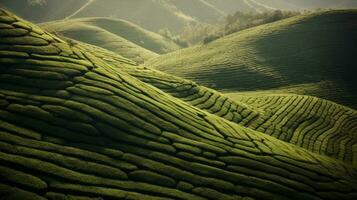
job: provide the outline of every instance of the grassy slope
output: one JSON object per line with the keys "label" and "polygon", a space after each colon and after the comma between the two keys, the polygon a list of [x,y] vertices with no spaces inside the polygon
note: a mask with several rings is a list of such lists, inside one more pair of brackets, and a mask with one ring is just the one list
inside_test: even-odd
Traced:
{"label": "grassy slope", "polygon": [[81,19],[57,21],[42,24],[41,26],[50,31],[55,32],[61,35],[105,48],[140,63],[150,58],[157,56],[158,54],[153,51],[149,50],[149,48],[158,52],[170,49],[171,50],[178,48],[174,43],[164,39],[156,34],[146,31],[128,22],[114,19],[104,18],[85,18]]}
{"label": "grassy slope", "polygon": [[95,199],[99,197],[111,199],[244,199],[304,199],[351,199],[357,196],[356,172],[350,164],[309,151],[228,121],[182,101],[134,77],[123,70],[130,68],[131,62],[120,57],[116,61],[109,58],[105,59],[95,55],[80,45],[71,46],[54,36],[4,11],[0,11],[1,36],[0,43],[0,136],[0,195],[5,199]]}
{"label": "grassy slope", "polygon": [[[316,93],[309,93],[309,95],[319,96],[351,106],[356,107],[356,80],[352,74],[356,74],[354,56],[356,50],[357,30],[353,23],[357,17],[357,11],[332,11],[296,17],[246,30],[223,38],[205,45],[201,45],[167,54],[148,61],[145,65],[176,75],[184,77],[223,91],[235,91],[273,89],[304,84],[316,84],[320,87],[323,82],[327,83]],[[326,90],[330,85],[334,86]]]}

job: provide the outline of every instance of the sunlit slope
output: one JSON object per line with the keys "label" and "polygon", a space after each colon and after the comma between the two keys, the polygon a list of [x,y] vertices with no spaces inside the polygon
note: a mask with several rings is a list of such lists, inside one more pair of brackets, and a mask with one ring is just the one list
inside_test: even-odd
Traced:
{"label": "sunlit slope", "polygon": [[356,171],[349,164],[324,156],[320,155],[230,122],[188,104],[136,78],[90,53],[69,44],[16,17],[0,11],[1,28],[0,53],[0,114],[0,194],[3,199],[147,199],[322,199],[352,199],[357,197]]}
{"label": "sunlit slope", "polygon": [[147,49],[148,48],[158,51],[158,52],[167,51],[166,47],[172,50],[179,47],[173,43],[151,32],[147,32],[132,24],[124,21],[105,18],[85,18],[85,19],[57,21],[46,23],[41,25],[42,27],[51,32],[91,44],[105,48],[137,62],[141,63],[150,58],[157,56],[158,54],[151,50]]}
{"label": "sunlit slope", "polygon": [[[60,21],[56,21],[47,23],[40,25],[44,28],[57,33],[62,34],[65,36],[72,37],[77,40],[84,41],[81,39],[87,32],[77,32],[75,27],[92,26],[98,29],[102,29],[103,32],[108,32],[114,34],[148,50],[152,51],[159,54],[165,53],[176,50],[180,48],[177,44],[170,40],[158,34],[151,32],[140,27],[134,24],[127,21],[118,19],[110,18],[79,18],[81,19],[76,19]],[[83,42],[91,43],[91,42],[85,41]],[[97,46],[101,46],[101,44],[97,44]],[[122,55],[119,51],[118,53]]]}
{"label": "sunlit slope", "polygon": [[[357,84],[355,79],[356,69],[355,53],[357,49],[357,28],[354,23],[357,18],[357,11],[353,10],[346,11],[331,11],[295,17],[250,29],[233,34],[205,45],[200,45],[161,56],[148,61],[146,65],[163,71],[172,74],[184,77],[220,90],[236,91],[269,89],[304,84],[312,84],[324,82],[332,86],[327,94],[312,93],[308,95],[317,95],[347,105],[356,107]],[[345,95],[334,95],[341,93]]]}
{"label": "sunlit slope", "polygon": [[105,50],[101,50],[79,44],[77,47],[89,52],[105,60],[110,64],[123,70],[133,76],[162,90],[167,93],[192,105],[230,121],[272,136],[286,142],[292,143],[307,149],[313,152],[333,157],[355,165],[357,164],[357,155],[354,149],[357,142],[356,132],[357,126],[357,113],[356,111],[329,101],[308,96],[277,94],[277,92],[270,91],[259,93],[255,92],[235,93],[224,95],[208,88],[200,86],[193,82],[157,71],[150,68],[144,68],[122,60],[121,58],[114,54]]}
{"label": "sunlit slope", "polygon": [[64,0],[60,1],[56,0],[33,0],[33,2],[42,2],[31,6],[29,0],[1,0],[0,5],[30,20],[38,22],[44,22],[68,18],[89,17],[108,17],[125,19],[138,24],[143,27],[152,31],[157,31],[166,27],[174,32],[178,32],[189,23],[196,22],[215,23],[224,17],[225,13],[202,0],[152,0],[96,0]]}
{"label": "sunlit slope", "polygon": [[149,30],[153,31],[157,31],[165,27],[169,28],[172,32],[177,32],[183,28],[187,24],[195,21],[193,18],[185,14],[175,7],[170,1],[166,0],[162,0],[158,1],[154,0],[140,0],[142,1],[134,0],[98,0],[94,1],[84,9],[77,13],[73,18],[90,17],[111,17],[124,19],[135,23]]}
{"label": "sunlit slope", "polygon": [[176,33],[181,32],[186,25],[199,22],[204,23],[217,23],[225,17],[226,13],[214,6],[203,0],[143,0],[139,1],[125,0],[97,0],[90,3],[87,7],[76,14],[71,18],[84,17],[111,17],[125,19],[140,25],[140,26],[152,31],[157,31],[163,28],[167,28]]}

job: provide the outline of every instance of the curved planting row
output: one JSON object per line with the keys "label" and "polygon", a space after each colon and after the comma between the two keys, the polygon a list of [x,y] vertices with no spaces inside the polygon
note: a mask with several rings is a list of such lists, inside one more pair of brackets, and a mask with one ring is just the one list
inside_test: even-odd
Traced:
{"label": "curved planting row", "polygon": [[133,76],[160,89],[161,90],[198,108],[244,126],[275,137],[279,139],[302,147],[317,153],[334,157],[347,162],[356,164],[357,160],[357,154],[352,146],[357,144],[356,132],[357,124],[357,112],[346,107],[338,105],[332,102],[309,96],[293,95],[286,96],[282,95],[250,96],[238,96],[235,101],[214,90],[198,85],[194,82],[166,74],[149,68],[137,66],[134,64],[119,60],[119,56],[105,50],[99,51],[94,51],[87,45],[79,43],[78,48],[88,51],[105,60],[113,66],[121,69]]}
{"label": "curved planting row", "polygon": [[190,105],[132,76],[123,70],[88,52],[72,46],[5,11],[0,11],[0,142],[0,196],[4,199],[151,199],[313,199],[350,199],[357,198],[356,171],[349,165],[332,158],[313,153],[307,150],[244,127]]}
{"label": "curved planting row", "polygon": [[326,100],[319,99],[314,97],[297,95],[264,95],[260,96],[242,97],[236,99],[253,107],[261,109],[266,114],[260,115],[260,119],[251,124],[249,128],[271,135],[282,140],[302,147],[314,152],[334,157],[356,165],[357,160],[357,156],[355,148],[357,141],[356,133],[357,129],[357,112],[351,109]]}

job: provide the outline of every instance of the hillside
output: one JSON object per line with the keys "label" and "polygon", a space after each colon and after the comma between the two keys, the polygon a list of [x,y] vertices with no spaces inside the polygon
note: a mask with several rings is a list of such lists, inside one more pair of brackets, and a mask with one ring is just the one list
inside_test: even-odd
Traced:
{"label": "hillside", "polygon": [[305,10],[323,8],[357,8],[357,2],[354,0],[256,0],[139,0],[64,0],[60,1],[56,0],[1,0],[0,6],[12,11],[22,17],[35,22],[45,22],[57,20],[78,18],[91,17],[107,17],[127,20],[153,32],[157,32],[162,29],[167,28],[174,34],[181,33],[184,28],[189,25],[201,23],[207,23],[212,24],[221,23],[224,18],[227,14],[231,14],[237,11],[253,13],[260,13],[276,9],[289,10]]}
{"label": "hillside", "polygon": [[[159,0],[143,0],[139,1],[121,0],[63,0],[60,2],[57,0],[1,0],[0,6],[8,9],[16,13],[21,16],[36,22],[44,22],[63,19],[70,17],[115,17],[129,20],[151,30],[157,30],[164,27],[167,27],[177,32],[177,28],[193,21],[208,23],[217,23],[220,18],[237,11],[248,12],[262,12],[273,9],[292,10],[303,10],[323,8],[357,8],[357,2],[353,0],[258,0]],[[154,20],[158,24],[153,24]]]}
{"label": "hillside", "polygon": [[304,90],[304,94],[321,97],[356,108],[357,83],[354,77],[356,73],[354,55],[357,50],[357,29],[353,22],[357,19],[357,11],[330,11],[299,16],[242,31],[212,42],[177,51],[150,60],[144,65],[172,74],[186,78],[216,89],[227,92],[280,89],[282,87],[298,87],[297,94],[304,85],[315,86],[314,90]]}
{"label": "hillside", "polygon": [[[139,63],[142,63],[146,60],[157,56],[158,54],[143,47],[146,40],[147,44],[144,46],[151,46],[152,49],[156,48],[156,51],[163,50],[164,46],[175,45],[168,42],[166,44],[164,39],[163,42],[155,42],[156,37],[151,37],[152,35],[139,29],[134,26],[128,27],[130,24],[123,21],[103,18],[86,18],[84,19],[72,20],[58,21],[41,24],[42,27],[51,32],[81,41],[102,47],[117,53],[125,57],[133,60]],[[127,27],[128,33],[123,33],[120,31]],[[116,25],[111,27],[109,27],[105,25]],[[134,33],[129,37],[127,36],[131,33]],[[136,44],[142,41],[140,45]],[[138,37],[133,37],[134,35]]]}
{"label": "hillside", "polygon": [[[74,32],[73,28],[77,26],[93,26],[104,31],[112,33],[148,50],[152,51],[156,53],[161,54],[176,50],[180,48],[177,44],[170,40],[158,34],[151,32],[140,27],[134,24],[127,21],[118,19],[110,18],[103,18],[98,17],[94,18],[82,18],[69,20],[55,21],[42,24],[40,25],[46,29],[69,37]],[[72,39],[81,40],[81,37],[77,37]],[[81,34],[80,32],[75,35]]]}
{"label": "hillside", "polygon": [[[5,11],[0,10],[0,136],[0,196],[4,199],[56,200],[61,199],[93,200],[98,199],[199,199],[246,199],[353,199],[357,197],[357,175],[355,165],[354,135],[343,135],[339,132],[325,133],[323,137],[352,138],[347,143],[326,139],[342,148],[336,158],[306,149],[253,130],[219,116],[209,104],[221,101],[201,99],[208,104],[202,107],[188,102],[196,96],[183,100],[186,88],[193,93],[201,89],[217,96],[224,97],[213,90],[199,86],[192,82],[139,66],[127,59],[101,48],[86,44],[65,41]],[[252,108],[239,103],[234,103],[251,112],[263,112],[263,107]],[[354,119],[343,127],[356,127]],[[167,87],[172,93],[164,91],[165,82]],[[357,116],[350,109],[348,115]],[[226,107],[218,106],[222,113]],[[320,145],[323,153],[327,147]],[[189,84],[198,86],[190,89]],[[336,105],[342,111],[346,108]],[[225,101],[235,102],[225,97]]]}
{"label": "hillside", "polygon": [[47,30],[70,38],[105,48],[140,63],[159,54],[166,53],[180,48],[176,43],[155,33],[146,30],[136,25],[124,20],[109,18],[79,18],[79,19],[55,21],[42,24],[40,25]]}
{"label": "hillside", "polygon": [[[127,20],[147,29],[156,32],[166,27],[172,31],[177,33],[187,24],[200,22],[211,23],[217,22],[225,15],[220,10],[200,0],[192,1],[183,0],[179,1],[173,0],[142,0],[138,1],[128,0],[94,0],[96,1],[82,0],[78,1],[72,0],[65,0],[60,2],[56,0],[47,0],[35,5],[29,4],[29,0],[4,0],[0,2],[0,6],[8,9],[26,18],[36,22],[44,22],[62,19],[74,18],[93,17],[109,17]],[[34,15],[33,13],[39,13]]]}
{"label": "hillside", "polygon": [[92,17],[112,17],[117,18],[124,19],[137,24],[142,27],[152,31],[156,32],[165,27],[169,28],[172,32],[176,32],[180,31],[183,27],[190,23],[198,22],[193,17],[186,14],[177,8],[171,1],[165,0],[160,1],[152,0],[142,0],[140,1],[124,0],[119,1],[115,0],[97,0],[94,1],[84,9],[80,12],[73,16],[73,18]]}
{"label": "hillside", "polygon": [[[171,95],[189,104],[230,121],[271,136],[286,142],[292,143],[307,149],[313,152],[329,156],[343,160],[348,163],[352,163],[356,161],[357,155],[347,149],[353,149],[353,145],[357,142],[355,134],[357,126],[357,113],[355,110],[321,99],[309,96],[278,94],[271,92],[258,93],[256,92],[236,93],[224,95],[206,87],[200,86],[193,82],[173,76],[148,68],[137,66],[133,63],[123,60],[115,54],[106,50],[95,49],[91,46],[79,43],[77,47],[107,61],[111,65],[117,67],[138,79],[146,83],[150,84]],[[303,138],[315,138],[307,140]],[[349,141],[348,145],[345,141]]]}

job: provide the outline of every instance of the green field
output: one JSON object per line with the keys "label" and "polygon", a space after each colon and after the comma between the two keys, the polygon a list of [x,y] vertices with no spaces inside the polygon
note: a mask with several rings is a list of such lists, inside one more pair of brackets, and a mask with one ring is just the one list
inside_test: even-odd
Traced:
{"label": "green field", "polygon": [[[296,92],[303,91],[312,91],[304,94],[321,97],[355,108],[357,104],[356,100],[357,88],[355,62],[354,54],[357,50],[356,46],[357,38],[357,29],[354,23],[357,18],[357,11],[353,10],[330,11],[304,15],[249,29],[233,34],[212,42],[173,52],[147,61],[145,65],[168,73],[186,78],[221,91],[230,93],[257,90],[279,90],[286,87],[299,88]],[[300,88],[304,85],[314,86],[314,90]]]}
{"label": "green field", "polygon": [[234,95],[231,99],[216,91],[187,80],[145,67],[137,66],[135,62],[102,48],[68,39],[61,39],[3,10],[0,14],[0,191],[1,199],[60,200],[137,199],[215,199],[219,200],[286,199],[357,199],[357,161],[355,132],[357,128],[356,111],[340,105],[313,97],[293,95],[244,96]]}

